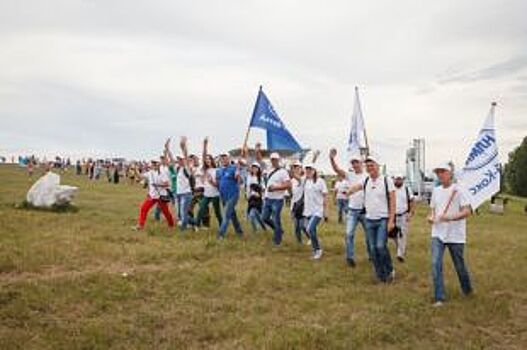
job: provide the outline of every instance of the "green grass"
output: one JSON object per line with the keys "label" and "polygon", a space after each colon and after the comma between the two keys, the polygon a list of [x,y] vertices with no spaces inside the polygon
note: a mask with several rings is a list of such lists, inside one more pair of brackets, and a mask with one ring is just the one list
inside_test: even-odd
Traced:
{"label": "green grass", "polygon": [[286,349],[359,349],[363,348],[446,349],[526,349],[527,342],[527,220],[521,199],[513,198],[504,216],[489,215],[485,208],[468,222],[469,240],[466,253],[475,288],[475,295],[469,299],[462,296],[450,260],[446,258],[445,276],[449,301],[443,309],[431,308],[429,228],[424,221],[426,208],[421,206],[411,226],[407,263],[396,264],[397,278],[392,286],[373,283],[371,268],[366,259],[362,231],[357,236],[358,266],[352,270],[343,263],[343,227],[335,224],[335,218],[319,228],[325,254],[321,262],[310,261],[310,247],[295,244],[288,216],[284,217],[285,241],[280,248],[272,248],[269,232],[239,240],[231,231],[226,242],[216,242],[214,230],[180,234],[150,220],[145,231],[139,233],[130,231],[145,193],[139,186],[115,185],[102,181],[93,184],[84,177],[63,175],[63,183],[81,187],[75,202],[78,212],[56,212],[19,209],[14,206],[22,202],[31,183],[22,168],[2,165],[0,169],[0,349],[169,349],[192,348],[253,349],[257,348]]}

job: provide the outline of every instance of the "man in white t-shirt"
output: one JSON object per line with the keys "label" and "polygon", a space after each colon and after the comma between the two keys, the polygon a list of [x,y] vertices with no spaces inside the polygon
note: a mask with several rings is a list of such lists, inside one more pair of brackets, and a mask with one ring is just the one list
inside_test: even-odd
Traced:
{"label": "man in white t-shirt", "polygon": [[380,174],[378,160],[371,156],[367,156],[365,162],[368,175],[363,184],[356,184],[350,187],[350,193],[355,193],[361,190],[364,190],[365,218],[365,223],[372,260],[377,278],[382,282],[387,283],[393,281],[394,273],[391,257],[387,245],[388,232],[391,232],[395,226],[395,188],[392,179]]}
{"label": "man in white t-shirt", "polygon": [[432,226],[432,273],[434,288],[434,306],[441,306],[445,299],[445,295],[443,277],[443,257],[445,249],[448,248],[464,294],[468,295],[472,293],[472,288],[470,276],[464,260],[464,248],[466,241],[466,218],[471,215],[471,207],[464,190],[452,182],[452,170],[449,163],[445,162],[435,167],[434,171],[439,179],[440,185],[434,188],[431,199],[428,221]]}
{"label": "man in white t-shirt", "polygon": [[[352,194],[348,194],[348,216],[347,220],[345,241],[346,245],[346,260],[349,266],[355,267],[354,246],[354,239],[356,230],[359,223],[361,224],[365,235],[365,245],[370,259],[371,261],[371,253],[369,248],[368,237],[365,226],[364,215],[364,192],[360,190]],[[354,155],[350,159],[351,169],[348,173],[340,167],[335,160],[337,153],[336,149],[330,149],[330,161],[333,169],[340,177],[345,177],[348,184],[348,191],[351,186],[359,184],[362,185],[367,176],[363,171],[362,161],[360,156]]]}
{"label": "man in white t-shirt", "polygon": [[397,237],[395,238],[398,261],[403,262],[405,261],[406,246],[409,223],[414,214],[415,208],[415,203],[413,194],[410,190],[404,183],[404,176],[400,174],[396,174],[393,179],[395,187],[396,207],[396,218],[395,223],[398,230]]}
{"label": "man in white t-shirt", "polygon": [[344,214],[346,214],[348,209],[349,201],[348,197],[349,183],[346,178],[346,176],[338,175],[337,180],[334,185],[334,191],[337,208],[338,216],[338,222],[340,225],[343,221]]}
{"label": "man in white t-shirt", "polygon": [[266,171],[265,178],[265,183],[266,187],[264,197],[264,203],[261,217],[263,222],[274,230],[273,241],[275,245],[280,245],[282,239],[283,231],[281,223],[281,213],[284,203],[284,199],[287,191],[291,186],[291,182],[289,174],[286,169],[280,166],[280,157],[278,153],[274,152],[270,155],[271,167]]}

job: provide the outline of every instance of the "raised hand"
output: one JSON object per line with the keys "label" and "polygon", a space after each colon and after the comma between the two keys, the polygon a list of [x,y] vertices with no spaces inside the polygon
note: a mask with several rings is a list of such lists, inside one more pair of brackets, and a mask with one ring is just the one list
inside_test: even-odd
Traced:
{"label": "raised hand", "polygon": [[330,154],[330,158],[335,158],[337,154],[337,150],[335,148],[331,148],[330,151],[329,156]]}
{"label": "raised hand", "polygon": [[166,141],[164,145],[164,146],[166,150],[169,149],[171,140],[170,136]]}

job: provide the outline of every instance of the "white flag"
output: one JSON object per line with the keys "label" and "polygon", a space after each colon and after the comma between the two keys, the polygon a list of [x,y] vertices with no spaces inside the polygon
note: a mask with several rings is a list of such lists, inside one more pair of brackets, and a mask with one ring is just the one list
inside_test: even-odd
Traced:
{"label": "white flag", "polygon": [[356,156],[361,154],[361,149],[367,148],[365,129],[362,111],[358,93],[358,89],[356,86],[355,91],[355,103],[353,112],[352,116],[351,127],[348,144],[348,148],[347,148],[349,156],[355,155]]}
{"label": "white flag", "polygon": [[476,140],[472,146],[469,154],[461,173],[460,183],[467,193],[473,211],[485,201],[500,190],[500,167],[494,122],[494,116],[496,103],[492,103],[490,111],[481,130],[480,131]]}

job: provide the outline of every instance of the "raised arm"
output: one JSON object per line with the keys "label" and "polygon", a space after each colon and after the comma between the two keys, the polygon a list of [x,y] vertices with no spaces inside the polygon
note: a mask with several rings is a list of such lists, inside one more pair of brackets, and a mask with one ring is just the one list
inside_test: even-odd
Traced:
{"label": "raised arm", "polygon": [[312,159],[312,163],[315,164],[320,154],[320,150],[315,150],[313,153]]}
{"label": "raised arm", "polygon": [[203,141],[202,158],[202,167],[205,168],[205,160],[208,154],[208,146],[209,138],[207,137],[205,137]]}
{"label": "raised arm", "polygon": [[183,159],[185,166],[187,166],[189,165],[188,158],[187,137],[186,136],[182,136],[180,142],[180,148],[182,152]]}
{"label": "raised arm", "polygon": [[261,163],[263,160],[263,155],[261,147],[261,143],[259,142],[258,141],[255,145],[255,158],[257,162]]}
{"label": "raised arm", "polygon": [[172,139],[168,138],[165,143],[164,148],[164,152],[163,152],[165,157],[168,157],[170,163],[172,166],[175,162],[173,155],[170,149],[170,144],[171,140]]}
{"label": "raised arm", "polygon": [[335,148],[331,148],[329,156],[330,156],[330,162],[332,167],[336,174],[344,177],[346,176],[346,172],[341,168],[338,165],[335,159],[337,154],[337,150]]}

